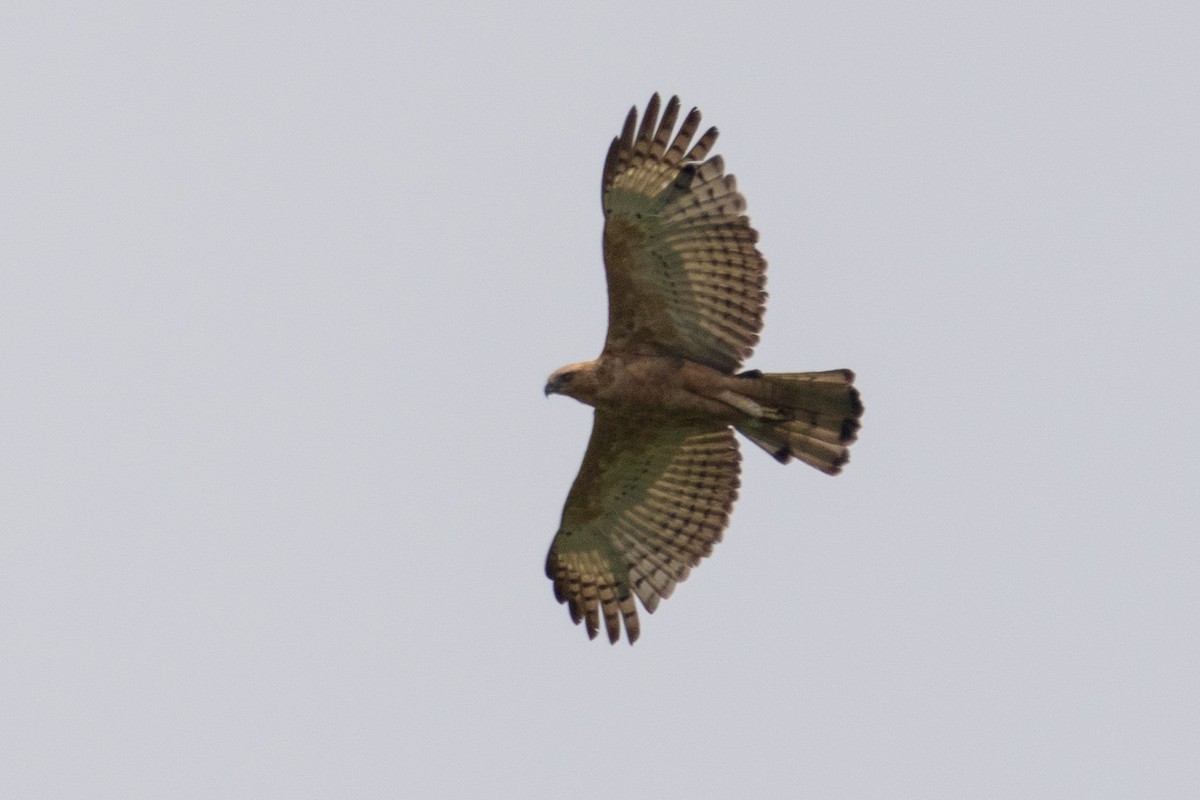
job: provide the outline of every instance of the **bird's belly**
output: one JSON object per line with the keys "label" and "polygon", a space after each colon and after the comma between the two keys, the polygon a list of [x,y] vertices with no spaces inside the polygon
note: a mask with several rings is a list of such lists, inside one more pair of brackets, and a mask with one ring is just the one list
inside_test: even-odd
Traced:
{"label": "bird's belly", "polygon": [[665,417],[673,421],[711,421],[731,423],[740,417],[735,409],[713,397],[722,387],[725,376],[711,368],[677,359],[658,357],[640,357],[611,364],[610,378],[597,397],[596,407],[615,413]]}

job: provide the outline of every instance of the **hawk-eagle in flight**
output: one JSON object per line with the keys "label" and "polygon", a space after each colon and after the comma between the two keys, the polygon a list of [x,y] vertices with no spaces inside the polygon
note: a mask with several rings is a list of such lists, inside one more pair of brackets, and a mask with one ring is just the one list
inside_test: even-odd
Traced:
{"label": "hawk-eagle in flight", "polygon": [[598,360],[565,366],[550,375],[544,392],[567,395],[595,408],[592,435],[548,555],[546,569],[558,601],[567,604],[573,622],[585,622],[589,638],[597,635],[602,614],[610,643],[619,639],[622,621],[630,644],[641,631],[634,596],[650,613],[720,540],[739,486],[739,454],[734,428],[784,464],[794,457],[830,475],[839,473],[858,430],[862,407],[850,369],[800,373],[736,372],[759,338],[764,308],[765,260],[755,246],[758,236],[743,213],[747,205],[719,156],[707,157],[719,133],[711,127],[693,143],[702,115],[693,108],[673,135],[681,104],[672,96],[659,119],[660,99],[651,97],[639,126],[635,107],[608,151],[602,175],[603,251],[609,300],[608,332]]}

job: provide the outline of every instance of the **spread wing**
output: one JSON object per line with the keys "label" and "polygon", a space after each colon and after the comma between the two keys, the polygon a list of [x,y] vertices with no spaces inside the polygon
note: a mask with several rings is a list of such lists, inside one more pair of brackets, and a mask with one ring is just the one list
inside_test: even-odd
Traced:
{"label": "spread wing", "polygon": [[731,373],[758,342],[765,302],[765,261],[755,246],[758,236],[742,213],[747,207],[732,175],[726,175],[720,155],[704,161],[717,137],[717,128],[710,128],[692,145],[702,115],[696,108],[687,115],[677,133],[671,137],[680,108],[678,97],[672,97],[659,121],[659,96],[654,94],[638,127],[636,108],[630,110],[622,132],[611,144],[603,171],[602,202],[606,219],[603,246],[609,297],[609,322],[605,352],[684,357]]}
{"label": "spread wing", "polygon": [[597,635],[602,612],[610,642],[619,639],[622,619],[631,645],[640,635],[634,594],[650,613],[721,539],[739,484],[739,451],[730,427],[667,426],[596,411],[591,439],[578,475],[566,502],[560,527],[549,550],[546,567],[559,603],[565,603],[575,624],[585,621],[590,639]]}

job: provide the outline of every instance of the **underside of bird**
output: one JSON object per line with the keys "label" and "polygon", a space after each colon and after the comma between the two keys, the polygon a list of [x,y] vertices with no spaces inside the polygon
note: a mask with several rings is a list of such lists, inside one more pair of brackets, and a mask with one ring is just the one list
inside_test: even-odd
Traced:
{"label": "underside of bird", "polygon": [[701,131],[699,109],[684,114],[677,96],[663,104],[655,93],[639,121],[636,108],[630,110],[604,161],[600,199],[604,215],[603,254],[609,305],[608,329],[600,359],[563,367],[550,376],[544,393],[566,395],[595,408],[592,434],[545,563],[557,600],[567,605],[571,619],[595,638],[602,628],[615,643],[623,627],[631,644],[641,633],[635,600],[651,613],[720,542],[740,485],[740,455],[735,429],[783,464],[794,458],[830,475],[839,473],[857,434],[863,409],[851,370],[793,373],[738,372],[759,341],[766,299],[766,260],[757,247],[758,235],[746,215],[747,204],[722,157],[711,152],[718,136],[716,127]]}

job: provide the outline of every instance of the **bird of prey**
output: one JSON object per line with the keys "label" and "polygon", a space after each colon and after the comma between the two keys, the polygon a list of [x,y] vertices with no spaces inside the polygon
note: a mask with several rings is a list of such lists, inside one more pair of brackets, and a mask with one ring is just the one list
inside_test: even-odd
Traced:
{"label": "bird of prey", "polygon": [[597,360],[563,366],[549,377],[544,393],[566,395],[595,408],[592,434],[545,564],[558,602],[567,604],[572,621],[585,624],[590,639],[597,635],[602,614],[610,643],[618,641],[622,623],[631,645],[641,632],[634,596],[650,613],[720,540],[739,487],[739,453],[734,429],[784,464],[794,457],[830,475],[839,473],[858,430],[862,407],[850,369],[795,373],[737,372],[759,339],[765,300],[765,260],[755,245],[759,237],[744,214],[746,204],[719,156],[707,157],[719,133],[711,127],[693,143],[702,115],[693,108],[675,132],[681,103],[673,96],[660,114],[660,98],[653,95],[638,125],[636,106],[629,111],[621,134],[612,141],[603,169],[601,192],[604,217],[603,252],[609,301],[608,333]]}

